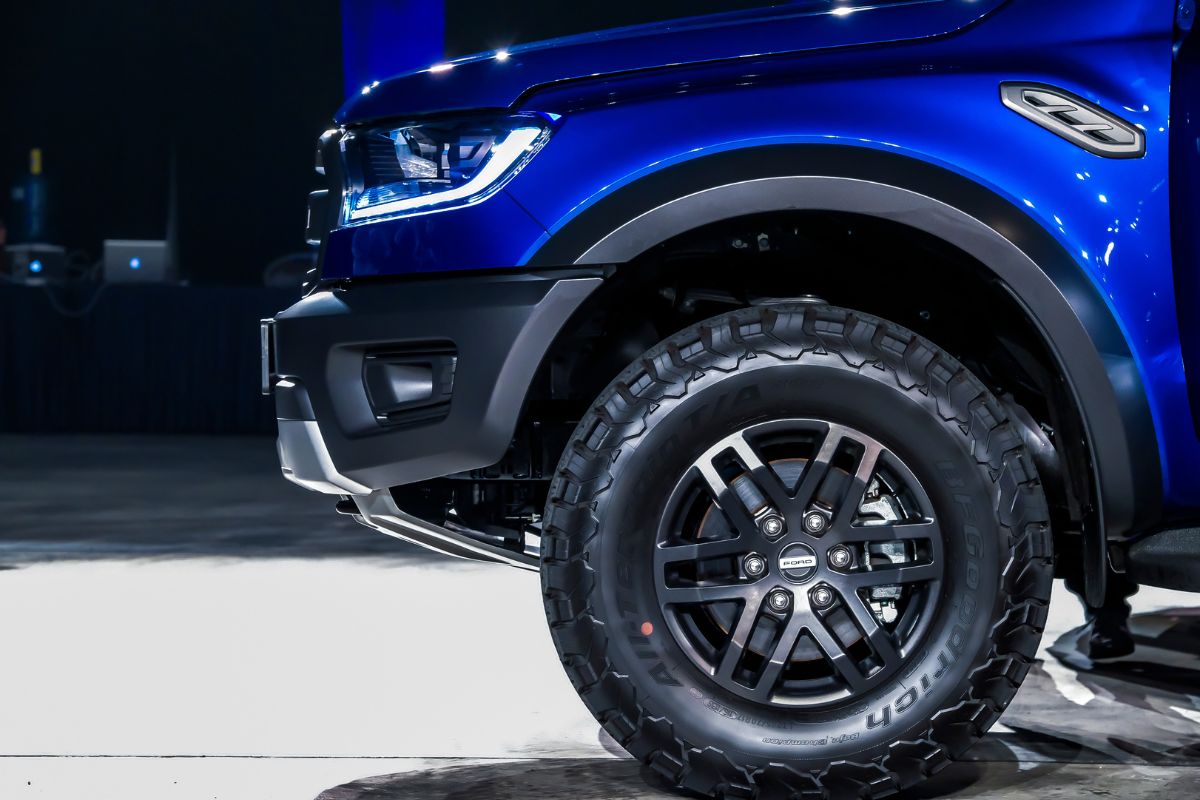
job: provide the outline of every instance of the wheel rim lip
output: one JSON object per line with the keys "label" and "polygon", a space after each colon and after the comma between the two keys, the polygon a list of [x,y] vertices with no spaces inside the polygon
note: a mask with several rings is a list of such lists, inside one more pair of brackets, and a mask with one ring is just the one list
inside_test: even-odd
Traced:
{"label": "wheel rim lip", "polygon": [[[904,622],[905,639],[896,643],[897,660],[868,674],[866,685],[856,688],[843,685],[830,691],[811,692],[803,696],[776,693],[777,679],[767,700],[744,684],[715,675],[710,659],[700,652],[684,629],[679,612],[663,596],[666,580],[663,570],[655,560],[654,583],[660,611],[675,642],[702,673],[724,689],[759,703],[787,709],[824,710],[858,701],[897,674],[927,634],[939,610],[945,571],[942,536],[936,527],[931,547],[938,576],[923,583],[907,597],[904,609],[896,619],[894,630],[899,633]],[[811,602],[811,592],[821,585],[832,585],[835,607],[843,594],[845,573],[828,564],[828,552],[838,545],[811,547],[832,531],[832,524],[816,535],[803,526],[788,525],[785,535],[772,539],[766,536],[750,537],[740,531],[730,542],[744,541],[745,550],[763,557],[768,566],[763,575],[749,582],[747,599],[758,607],[765,605],[771,592],[780,588],[791,593],[793,599],[785,613],[811,615],[822,610]],[[766,433],[823,431],[826,437],[834,434],[875,448],[881,459],[867,481],[883,466],[897,470],[905,487],[913,493],[928,522],[935,522],[931,498],[913,472],[891,449],[853,427],[820,419],[797,417],[772,420],[745,426],[706,450],[679,478],[661,515],[655,538],[656,553],[664,548],[665,530],[681,506],[682,495],[693,490],[695,465],[718,454],[730,440]],[[802,581],[789,580],[779,573],[778,561],[781,553],[799,543],[816,553],[818,564]],[[805,682],[813,688],[836,687],[837,671],[826,678]],[[725,510],[710,496],[708,513]],[[859,642],[867,641],[864,629],[858,628]],[[799,640],[787,652],[787,664]],[[828,667],[830,657],[821,650],[821,655]],[[855,511],[864,498],[860,494],[855,501]],[[803,484],[808,464],[796,485]],[[880,580],[874,585],[892,585]],[[858,525],[855,530],[871,527]],[[807,627],[801,636],[809,635]]]}

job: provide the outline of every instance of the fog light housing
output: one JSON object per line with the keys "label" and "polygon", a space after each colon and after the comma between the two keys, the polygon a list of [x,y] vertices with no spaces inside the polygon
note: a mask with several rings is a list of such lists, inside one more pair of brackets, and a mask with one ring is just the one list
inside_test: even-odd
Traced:
{"label": "fog light housing", "polygon": [[430,349],[393,351],[369,353],[364,356],[362,378],[367,397],[376,420],[382,425],[407,425],[435,421],[448,416],[458,358],[452,346],[446,345]]}

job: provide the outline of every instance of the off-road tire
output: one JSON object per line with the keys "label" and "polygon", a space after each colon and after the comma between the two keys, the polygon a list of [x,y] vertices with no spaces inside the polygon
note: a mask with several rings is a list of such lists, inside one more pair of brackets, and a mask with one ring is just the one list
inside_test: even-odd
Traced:
{"label": "off-road tire", "polygon": [[[1045,499],[1031,458],[1001,404],[973,374],[931,342],[899,326],[862,313],[815,303],[746,308],[693,325],[650,349],[611,382],[579,424],[556,469],[543,522],[542,587],[552,637],[571,682],[602,727],[629,752],[679,787],[718,798],[884,798],[924,780],[963,755],[995,722],[1009,704],[1033,662],[1045,621],[1052,580],[1052,541]],[[898,683],[876,698],[842,711],[830,730],[862,734],[817,748],[755,743],[757,732],[789,729],[786,712],[753,709],[705,688],[704,675],[679,655],[668,636],[641,637],[633,589],[629,569],[611,549],[625,506],[656,502],[639,494],[650,487],[646,462],[663,463],[663,436],[674,427],[674,442],[683,434],[682,418],[718,419],[704,425],[741,424],[774,413],[837,413],[837,397],[825,403],[815,389],[804,388],[796,401],[762,387],[855,386],[854,396],[881,396],[890,406],[865,433],[904,439],[897,420],[925,418],[942,433],[926,437],[960,456],[963,470],[940,477],[968,508],[951,510],[951,523],[977,533],[983,551],[973,579],[980,593],[947,598],[959,619],[957,652],[938,680],[928,680],[931,653],[915,654],[913,670],[898,676],[924,688],[906,716],[895,711],[908,695]],[[868,716],[878,724],[886,707],[891,724],[867,729]],[[738,402],[730,404],[726,384],[741,388]]]}

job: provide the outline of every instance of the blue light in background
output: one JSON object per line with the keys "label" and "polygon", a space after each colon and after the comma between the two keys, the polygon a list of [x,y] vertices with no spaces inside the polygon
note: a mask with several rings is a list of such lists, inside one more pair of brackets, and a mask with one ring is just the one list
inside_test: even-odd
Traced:
{"label": "blue light in background", "polygon": [[140,268],[141,265],[140,258],[136,257],[130,258],[129,265],[130,269],[136,270]]}
{"label": "blue light in background", "polygon": [[29,271],[36,274],[41,272],[43,268],[42,262],[39,260],[33,260],[29,265]]}

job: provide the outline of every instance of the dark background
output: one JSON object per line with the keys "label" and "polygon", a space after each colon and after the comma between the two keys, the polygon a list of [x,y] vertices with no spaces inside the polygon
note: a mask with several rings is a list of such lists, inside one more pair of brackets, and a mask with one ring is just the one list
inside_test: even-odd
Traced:
{"label": "dark background", "polygon": [[306,194],[319,184],[312,170],[315,143],[350,86],[430,64],[433,60],[597,29],[770,4],[761,0],[658,0],[652,3],[567,3],[545,0],[498,3],[491,0],[189,0],[86,2],[9,3],[0,32],[0,106],[4,130],[0,143],[0,217],[9,222],[10,241],[19,234],[9,189],[27,173],[30,147],[41,147],[49,193],[48,241],[99,259],[103,239],[164,239],[174,193],[180,276],[200,284],[260,284],[263,268],[276,257],[305,249],[302,234]]}
{"label": "dark background", "polygon": [[615,2],[564,2],[560,0],[523,0],[507,3],[488,2],[484,0],[445,0],[446,25],[445,34],[445,55],[450,58],[487,50],[501,49],[519,44],[592,31],[671,19],[784,4],[778,0],[621,0]]}
{"label": "dark background", "polygon": [[171,239],[182,285],[103,285],[87,279],[43,286],[16,285],[0,276],[0,432],[272,433],[273,404],[259,393],[258,321],[295,302],[297,290],[263,286],[264,269],[278,258],[309,250],[303,240],[306,195],[321,184],[313,169],[315,142],[346,95],[367,83],[461,55],[592,30],[771,4],[762,0],[658,0],[652,3],[565,3],[547,0],[501,3],[490,0],[117,0],[109,2],[51,1],[6,4],[0,28],[0,219],[7,223],[8,243],[27,241],[12,190],[28,180],[30,148],[41,148],[47,213],[40,242],[64,246],[83,265],[99,262],[103,239]]}
{"label": "dark background", "polygon": [[198,283],[260,283],[263,267],[276,256],[304,249],[302,234],[306,194],[314,187],[313,145],[342,99],[340,11],[337,3],[271,0],[165,0],[153,2],[50,2],[6,4],[0,49],[0,102],[4,129],[0,151],[0,216],[10,220],[10,186],[28,171],[28,149],[41,146],[50,196],[49,241],[99,257],[103,238],[165,239],[173,160],[176,171],[180,274]]}

